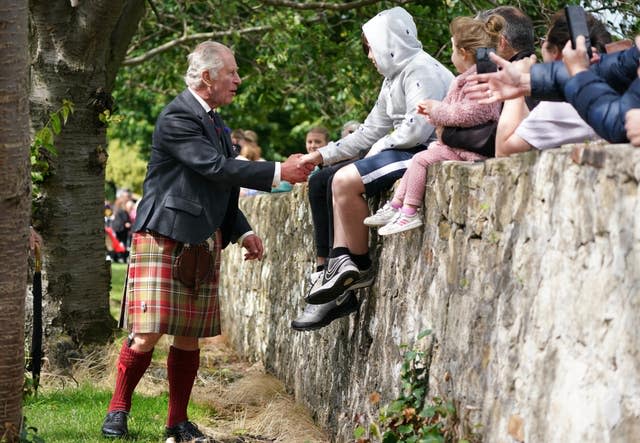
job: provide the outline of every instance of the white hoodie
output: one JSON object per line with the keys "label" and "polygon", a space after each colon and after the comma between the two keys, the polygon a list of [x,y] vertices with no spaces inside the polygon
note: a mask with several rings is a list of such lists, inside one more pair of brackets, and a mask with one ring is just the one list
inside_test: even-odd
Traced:
{"label": "white hoodie", "polygon": [[435,59],[422,50],[422,43],[418,40],[416,26],[410,14],[402,7],[395,7],[378,14],[363,25],[362,29],[373,53],[378,71],[385,76],[376,104],[358,130],[336,142],[331,142],[325,147],[319,149],[324,164],[332,164],[342,160],[355,157],[361,150],[370,150],[369,155],[388,149],[406,149],[428,143],[435,138],[434,129],[423,116],[418,115],[416,108],[419,102],[426,99],[443,100],[454,77],[452,73]]}

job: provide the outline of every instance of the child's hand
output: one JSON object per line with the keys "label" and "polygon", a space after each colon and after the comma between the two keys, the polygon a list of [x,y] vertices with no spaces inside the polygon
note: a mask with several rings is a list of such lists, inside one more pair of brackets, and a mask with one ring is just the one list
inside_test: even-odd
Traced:
{"label": "child's hand", "polygon": [[440,103],[440,101],[431,99],[427,99],[418,103],[417,108],[417,113],[426,117],[428,117],[432,111],[433,108]]}
{"label": "child's hand", "polygon": [[444,128],[443,126],[437,126],[435,129],[436,136],[438,140],[442,143],[442,135]]}

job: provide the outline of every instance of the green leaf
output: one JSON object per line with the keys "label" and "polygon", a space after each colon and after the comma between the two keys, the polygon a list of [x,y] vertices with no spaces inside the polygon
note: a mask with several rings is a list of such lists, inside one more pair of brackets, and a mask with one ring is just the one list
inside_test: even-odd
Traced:
{"label": "green leaf", "polygon": [[397,431],[401,434],[408,434],[412,432],[413,432],[413,426],[409,425],[402,425],[398,427]]}
{"label": "green leaf", "polygon": [[426,405],[423,409],[419,414],[420,417],[429,418],[431,418],[435,416],[436,411],[434,406],[432,405]]}
{"label": "green leaf", "polygon": [[361,437],[365,434],[365,429],[361,426],[357,426],[354,430],[353,434],[355,439],[357,439]]}
{"label": "green leaf", "polygon": [[391,431],[387,431],[383,436],[382,441],[382,443],[396,443],[399,441],[397,436]]}
{"label": "green leaf", "polygon": [[387,409],[391,414],[398,413],[402,412],[404,408],[404,402],[400,401],[393,401],[389,406]]}
{"label": "green leaf", "polygon": [[432,331],[431,329],[426,329],[422,331],[421,331],[418,336],[417,339],[420,340],[429,335],[433,332]]}
{"label": "green leaf", "polygon": [[60,133],[61,131],[61,123],[60,118],[57,113],[53,113],[51,116],[51,123],[53,130],[53,131],[56,135]]}
{"label": "green leaf", "polygon": [[53,144],[54,135],[49,127],[45,126],[40,130],[39,134],[39,138],[43,146],[48,147],[52,146]]}

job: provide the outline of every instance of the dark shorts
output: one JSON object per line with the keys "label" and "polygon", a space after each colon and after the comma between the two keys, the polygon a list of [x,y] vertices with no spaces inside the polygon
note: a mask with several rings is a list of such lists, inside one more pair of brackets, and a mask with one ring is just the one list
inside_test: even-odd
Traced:
{"label": "dark shorts", "polygon": [[427,145],[420,145],[414,148],[403,150],[385,150],[371,157],[364,158],[354,163],[362,179],[365,189],[365,195],[368,197],[376,196],[392,187],[395,182],[403,176],[411,161],[411,159],[416,153],[427,149]]}

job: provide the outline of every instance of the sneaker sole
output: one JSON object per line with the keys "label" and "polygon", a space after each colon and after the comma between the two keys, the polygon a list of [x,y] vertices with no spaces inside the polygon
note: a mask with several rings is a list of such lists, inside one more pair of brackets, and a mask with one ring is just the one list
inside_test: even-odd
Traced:
{"label": "sneaker sole", "polygon": [[317,322],[311,323],[306,323],[291,321],[291,329],[298,331],[311,331],[320,329],[327,326],[335,320],[349,315],[359,309],[359,305],[357,302],[351,305],[341,305],[331,310],[324,318]]}
{"label": "sneaker sole", "polygon": [[318,289],[315,293],[309,294],[305,301],[311,304],[324,304],[333,301],[356,283],[359,275],[359,272],[355,270],[350,270],[343,272],[330,287]]}
{"label": "sneaker sole", "polygon": [[408,225],[390,232],[379,230],[378,233],[379,235],[384,236],[391,235],[404,232],[418,228],[423,225],[422,222],[421,224],[413,225]]}
{"label": "sneaker sole", "polygon": [[379,227],[384,226],[390,222],[391,220],[390,218],[389,220],[382,222],[370,222],[372,221],[367,222],[366,219],[363,223],[363,224],[369,227]]}
{"label": "sneaker sole", "polygon": [[104,438],[115,439],[121,439],[126,437],[129,435],[128,432],[124,433],[110,433],[103,431],[101,431],[101,433]]}

